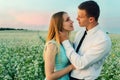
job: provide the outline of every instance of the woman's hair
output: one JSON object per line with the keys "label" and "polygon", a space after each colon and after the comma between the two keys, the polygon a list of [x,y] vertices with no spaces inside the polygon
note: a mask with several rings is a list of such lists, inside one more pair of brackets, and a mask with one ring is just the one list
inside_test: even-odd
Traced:
{"label": "woman's hair", "polygon": [[60,44],[59,34],[60,33],[58,32],[63,30],[63,14],[66,14],[66,12],[62,11],[60,12],[58,12],[54,14],[53,15],[51,18],[50,22],[49,29],[47,37],[47,41],[46,39],[47,42],[53,39],[55,39],[58,44]]}

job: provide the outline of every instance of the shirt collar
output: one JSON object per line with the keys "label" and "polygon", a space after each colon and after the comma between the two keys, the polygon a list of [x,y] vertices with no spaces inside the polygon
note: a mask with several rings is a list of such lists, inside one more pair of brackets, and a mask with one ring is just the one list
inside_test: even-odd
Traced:
{"label": "shirt collar", "polygon": [[94,34],[97,30],[98,32],[99,26],[98,25],[100,24],[97,25],[93,28],[88,31],[87,30],[87,35],[89,35]]}

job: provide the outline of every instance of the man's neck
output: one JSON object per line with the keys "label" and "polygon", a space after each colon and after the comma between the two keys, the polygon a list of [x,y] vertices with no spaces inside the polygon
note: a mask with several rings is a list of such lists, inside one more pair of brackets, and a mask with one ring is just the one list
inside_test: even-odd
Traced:
{"label": "man's neck", "polygon": [[97,26],[98,24],[98,22],[95,22],[90,24],[86,27],[87,32],[88,31]]}

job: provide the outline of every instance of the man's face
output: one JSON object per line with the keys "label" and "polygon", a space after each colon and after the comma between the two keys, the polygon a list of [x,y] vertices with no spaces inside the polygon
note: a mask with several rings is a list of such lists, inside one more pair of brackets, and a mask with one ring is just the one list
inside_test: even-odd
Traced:
{"label": "man's face", "polygon": [[77,19],[80,26],[83,27],[87,27],[89,24],[89,17],[87,17],[87,14],[85,10],[82,10],[78,9],[78,15]]}

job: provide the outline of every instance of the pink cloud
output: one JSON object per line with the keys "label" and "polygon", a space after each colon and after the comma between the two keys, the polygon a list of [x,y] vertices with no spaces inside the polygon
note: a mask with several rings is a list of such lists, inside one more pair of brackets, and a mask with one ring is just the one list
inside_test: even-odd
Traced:
{"label": "pink cloud", "polygon": [[42,12],[18,12],[20,13],[16,12],[11,12],[10,14],[15,17],[17,21],[15,22],[17,22],[29,25],[47,25],[49,23],[49,19],[50,17],[48,13]]}

